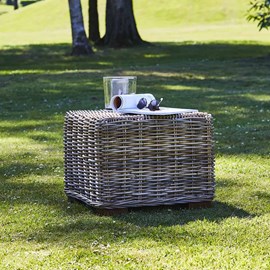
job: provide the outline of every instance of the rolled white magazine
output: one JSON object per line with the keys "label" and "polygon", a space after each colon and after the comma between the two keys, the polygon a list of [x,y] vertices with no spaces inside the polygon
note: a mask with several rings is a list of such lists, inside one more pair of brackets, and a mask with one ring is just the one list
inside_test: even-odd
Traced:
{"label": "rolled white magazine", "polygon": [[137,109],[137,105],[140,100],[140,99],[144,98],[147,100],[147,104],[148,104],[154,99],[155,99],[153,95],[151,94],[130,94],[126,95],[116,95],[111,98],[110,107],[115,111],[129,109]]}

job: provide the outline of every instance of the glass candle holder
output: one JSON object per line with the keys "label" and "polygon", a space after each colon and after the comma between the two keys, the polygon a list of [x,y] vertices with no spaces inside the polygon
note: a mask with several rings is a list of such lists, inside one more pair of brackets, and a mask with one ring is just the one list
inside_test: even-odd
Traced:
{"label": "glass candle holder", "polygon": [[111,109],[110,102],[112,97],[116,95],[131,94],[136,94],[137,78],[136,76],[115,76],[113,77],[103,77],[104,93],[105,108],[107,109]]}

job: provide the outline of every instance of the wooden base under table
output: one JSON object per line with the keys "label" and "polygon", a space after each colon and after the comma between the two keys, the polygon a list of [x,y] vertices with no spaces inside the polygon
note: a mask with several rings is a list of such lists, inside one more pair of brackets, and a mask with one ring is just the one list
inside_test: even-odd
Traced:
{"label": "wooden base under table", "polygon": [[132,212],[143,211],[157,211],[167,209],[175,210],[188,209],[196,209],[211,208],[212,206],[212,202],[210,201],[199,202],[181,203],[173,205],[165,205],[149,206],[135,207],[117,208],[113,209],[97,208],[92,207],[86,204],[79,200],[69,197],[68,196],[68,201],[72,203],[82,203],[86,205],[88,207],[96,214],[102,216],[115,216],[125,214]]}

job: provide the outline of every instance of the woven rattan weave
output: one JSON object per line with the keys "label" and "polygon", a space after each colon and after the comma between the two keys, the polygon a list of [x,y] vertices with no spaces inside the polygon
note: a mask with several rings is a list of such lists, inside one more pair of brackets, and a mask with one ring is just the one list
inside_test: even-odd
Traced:
{"label": "woven rattan weave", "polygon": [[111,111],[100,110],[98,111],[71,111],[66,113],[64,130],[65,164],[65,192],[68,197],[80,200],[93,207],[108,209],[144,206],[169,205],[192,202],[211,201],[214,195],[214,160],[212,134],[213,129],[211,115],[206,113],[188,113],[164,116],[130,115],[119,114]]}

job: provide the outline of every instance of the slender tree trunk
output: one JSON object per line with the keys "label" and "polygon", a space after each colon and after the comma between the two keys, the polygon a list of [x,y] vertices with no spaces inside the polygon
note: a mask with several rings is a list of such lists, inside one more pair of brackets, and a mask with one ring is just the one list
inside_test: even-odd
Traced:
{"label": "slender tree trunk", "polygon": [[71,23],[72,33],[72,55],[88,55],[93,53],[92,49],[86,36],[83,20],[82,9],[80,0],[68,0],[69,6]]}
{"label": "slender tree trunk", "polygon": [[140,36],[138,32],[135,20],[133,9],[133,5],[132,0],[107,0],[106,11],[106,31],[105,35],[99,44],[115,48],[135,46],[145,44],[148,42],[143,41]]}
{"label": "slender tree trunk", "polygon": [[99,41],[100,40],[99,23],[99,17],[98,13],[97,0],[89,0],[89,36],[89,40],[94,42],[94,43]]}
{"label": "slender tree trunk", "polygon": [[18,0],[13,0],[14,2],[14,10],[18,9],[19,8],[18,4]]}

